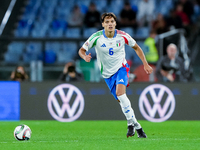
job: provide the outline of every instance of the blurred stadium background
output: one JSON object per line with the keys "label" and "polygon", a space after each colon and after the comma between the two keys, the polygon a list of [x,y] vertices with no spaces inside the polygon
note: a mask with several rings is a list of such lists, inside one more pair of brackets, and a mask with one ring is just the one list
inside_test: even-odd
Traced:
{"label": "blurred stadium background", "polygon": [[[86,63],[80,59],[77,53],[82,44],[91,34],[100,29],[95,27],[91,28],[85,26],[77,27],[69,26],[68,20],[74,6],[78,4],[82,13],[86,14],[90,3],[94,2],[101,15],[104,12],[114,12],[119,17],[125,1],[123,0],[1,0],[0,11],[0,103],[0,133],[1,137],[0,144],[3,149],[19,149],[19,146],[29,149],[62,149],[66,147],[70,149],[122,149],[126,148],[149,149],[186,149],[199,149],[199,118],[200,70],[200,4],[199,0],[186,0],[192,4],[193,10],[190,26],[187,31],[183,28],[172,28],[168,31],[158,35],[156,40],[160,57],[167,53],[164,51],[169,43],[175,43],[178,48],[180,56],[184,59],[184,63],[189,75],[193,75],[189,83],[159,83],[165,90],[169,88],[170,93],[165,92],[162,96],[162,101],[158,107],[158,103],[154,104],[158,99],[151,98],[150,92],[146,93],[149,100],[147,103],[150,110],[144,109],[154,115],[152,118],[158,118],[167,114],[169,121],[155,123],[145,119],[138,106],[140,97],[143,90],[150,85],[157,85],[155,78],[145,76],[144,74],[140,74],[140,82],[133,82],[127,90],[127,94],[130,98],[137,118],[144,127],[144,129],[148,136],[142,143],[140,139],[135,137],[126,139],[126,122],[118,104],[114,100],[102,78],[96,64],[94,48],[90,50],[94,59],[91,63]],[[85,99],[81,102],[77,102],[75,107],[67,109],[68,103],[63,102],[67,95],[67,90],[63,88],[60,95],[59,91],[54,92],[56,98],[49,98],[52,91],[56,87],[64,85],[58,79],[63,70],[65,64],[70,61],[74,61],[77,65],[77,69],[84,74],[84,78],[87,83],[83,82],[78,82],[66,85],[73,87],[76,86]],[[160,13],[166,18],[170,17],[170,12],[178,0],[149,0],[155,5],[153,20]],[[136,29],[128,27],[120,29],[128,32],[145,51],[144,41],[149,35],[152,26],[143,26]],[[14,139],[13,134],[14,128],[20,124],[25,124],[29,125],[33,132],[31,140],[22,144]],[[11,73],[18,65],[24,66],[30,78],[30,82],[23,82],[9,81]],[[140,71],[140,61],[132,49],[126,47],[126,56],[128,61],[133,64],[131,72]],[[78,121],[61,123],[59,119],[70,119],[69,114],[73,115],[80,114]],[[133,10],[137,11],[141,0],[128,0]],[[174,97],[174,103],[175,107],[170,115],[168,115],[172,107],[172,101],[165,103],[168,96]],[[55,119],[50,111],[47,103],[49,103],[60,118]],[[74,106],[75,97],[79,94],[75,93],[71,98],[69,105]],[[85,108],[82,114],[77,112],[83,104]],[[158,94],[159,89],[156,89],[154,95]],[[65,91],[64,100],[62,96]],[[189,31],[190,35],[185,33]]]}
{"label": "blurred stadium background", "polygon": [[[76,62],[78,68],[84,75],[86,81],[98,82],[101,81],[95,59],[93,58],[93,63],[89,64],[79,63],[82,61],[77,54],[78,50],[83,43],[91,34],[100,28],[89,28],[83,25],[82,27],[72,27],[68,25],[68,19],[74,5],[78,5],[84,15],[87,12],[90,2],[94,2],[101,15],[104,12],[114,12],[118,18],[122,9],[124,4],[124,0],[6,0],[1,3],[0,10],[0,20],[1,24],[0,31],[0,80],[9,80],[10,75],[11,73],[17,65],[23,65],[28,73],[31,81],[37,81],[54,80],[58,78],[63,69],[65,63],[72,60]],[[193,81],[200,81],[200,74],[199,59],[200,55],[199,46],[200,34],[199,29],[199,15],[200,13],[198,0],[191,0],[194,11],[192,17],[191,34],[186,37],[183,29],[173,29],[165,33],[158,36],[158,47],[159,55],[162,56],[165,52],[166,45],[172,42],[178,45],[180,56],[184,58],[185,64],[188,65],[193,76]],[[154,14],[154,20],[159,13],[168,18],[170,11],[178,0],[149,0],[155,5]],[[144,41],[148,36],[152,26],[146,26],[144,27],[140,27],[135,30],[129,27],[123,29],[132,35],[133,37],[144,50]],[[127,59],[136,64],[141,64],[134,52],[127,47]],[[139,0],[128,0],[135,11],[139,10],[138,9]],[[94,58],[95,58],[95,53],[93,48],[91,51]],[[135,67],[131,70],[134,71]]]}

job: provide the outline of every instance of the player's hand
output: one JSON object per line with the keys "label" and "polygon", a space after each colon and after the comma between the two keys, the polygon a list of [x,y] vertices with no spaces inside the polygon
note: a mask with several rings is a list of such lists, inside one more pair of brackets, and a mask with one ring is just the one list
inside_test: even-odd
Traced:
{"label": "player's hand", "polygon": [[91,53],[89,53],[89,54],[85,56],[84,60],[87,62],[90,62],[92,57],[91,58]]}
{"label": "player's hand", "polygon": [[153,71],[152,67],[148,65],[146,65],[145,64],[144,69],[147,74],[151,74]]}

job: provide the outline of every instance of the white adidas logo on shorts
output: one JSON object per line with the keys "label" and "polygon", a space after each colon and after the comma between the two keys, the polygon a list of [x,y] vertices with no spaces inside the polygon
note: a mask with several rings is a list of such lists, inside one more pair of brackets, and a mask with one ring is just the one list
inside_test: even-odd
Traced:
{"label": "white adidas logo on shorts", "polygon": [[120,82],[124,82],[124,80],[122,79],[120,80],[118,81]]}

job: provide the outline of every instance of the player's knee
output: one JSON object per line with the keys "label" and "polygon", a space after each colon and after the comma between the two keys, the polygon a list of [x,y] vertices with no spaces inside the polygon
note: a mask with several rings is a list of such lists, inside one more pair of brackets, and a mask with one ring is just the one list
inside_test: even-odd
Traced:
{"label": "player's knee", "polygon": [[121,91],[116,91],[116,93],[117,97],[123,95],[125,93]]}
{"label": "player's knee", "polygon": [[122,84],[118,84],[116,88],[116,93],[117,97],[122,95],[125,94],[126,90],[126,86]]}
{"label": "player's knee", "polygon": [[120,102],[120,104],[123,108],[125,107],[129,108],[127,106],[131,105],[130,102],[130,101],[126,95],[127,94],[123,94],[123,95],[117,97]]}

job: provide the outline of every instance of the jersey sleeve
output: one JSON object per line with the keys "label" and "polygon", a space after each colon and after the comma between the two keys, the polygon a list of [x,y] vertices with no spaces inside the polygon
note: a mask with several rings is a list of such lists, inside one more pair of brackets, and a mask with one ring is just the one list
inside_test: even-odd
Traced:
{"label": "jersey sleeve", "polygon": [[133,47],[136,43],[136,41],[127,33],[126,33],[123,35],[122,36],[124,39],[125,40],[125,44],[130,45],[128,46]]}
{"label": "jersey sleeve", "polygon": [[91,49],[92,46],[90,45],[94,44],[90,41],[88,40],[91,38],[88,38],[86,42],[81,46],[87,51],[90,49]]}
{"label": "jersey sleeve", "polygon": [[82,47],[87,51],[96,45],[97,39],[99,38],[99,34],[100,36],[101,34],[100,35],[98,31],[97,33],[92,34],[83,45]]}

